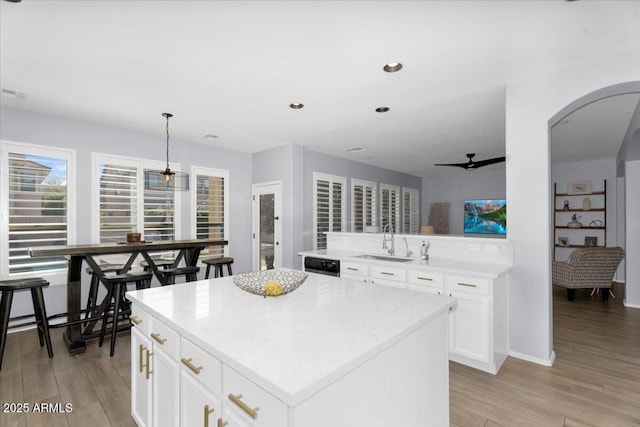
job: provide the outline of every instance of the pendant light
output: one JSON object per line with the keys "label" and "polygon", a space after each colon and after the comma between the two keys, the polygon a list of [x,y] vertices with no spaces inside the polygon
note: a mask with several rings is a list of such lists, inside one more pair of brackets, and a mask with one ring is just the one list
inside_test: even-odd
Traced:
{"label": "pendant light", "polygon": [[174,116],[170,113],[162,113],[162,116],[166,118],[166,170],[145,170],[144,175],[144,188],[150,190],[174,190],[185,191],[189,190],[189,176],[187,173],[171,171],[169,167],[169,118]]}

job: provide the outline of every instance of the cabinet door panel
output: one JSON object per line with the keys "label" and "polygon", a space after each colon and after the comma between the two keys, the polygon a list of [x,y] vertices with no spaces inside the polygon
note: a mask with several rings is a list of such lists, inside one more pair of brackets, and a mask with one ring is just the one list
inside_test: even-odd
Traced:
{"label": "cabinet door panel", "polygon": [[181,421],[180,425],[184,427],[205,426],[216,427],[218,423],[217,421],[222,415],[220,401],[217,397],[190,374],[183,370],[181,373],[181,393],[180,397],[181,401]]}
{"label": "cabinet door panel", "polygon": [[450,312],[450,352],[455,353],[482,361],[489,362],[488,342],[489,338],[489,300],[485,298],[471,296],[460,293],[451,293],[451,296],[457,298],[457,304]]}
{"label": "cabinet door panel", "polygon": [[147,378],[146,356],[147,352],[151,350],[152,345],[149,339],[144,336],[135,326],[131,331],[131,415],[134,419],[139,427],[146,427],[151,426],[152,382],[152,377]]}
{"label": "cabinet door panel", "polygon": [[153,370],[152,374],[153,378],[153,415],[154,427],[174,427],[179,425],[180,407],[180,367],[177,361],[171,357],[156,345],[154,345],[152,360],[153,360]]}
{"label": "cabinet door panel", "polygon": [[242,416],[238,414],[234,413],[234,411],[225,406],[225,407],[222,419],[218,427],[222,427],[224,424],[224,427],[253,427],[250,423],[243,420]]}

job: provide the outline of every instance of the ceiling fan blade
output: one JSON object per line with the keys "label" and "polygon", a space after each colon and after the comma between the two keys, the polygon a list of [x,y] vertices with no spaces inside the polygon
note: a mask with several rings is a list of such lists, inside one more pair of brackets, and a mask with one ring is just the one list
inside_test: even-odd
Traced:
{"label": "ceiling fan blade", "polygon": [[474,162],[474,167],[477,168],[484,166],[502,162],[503,162],[507,159],[504,157],[498,157],[496,158],[488,159]]}
{"label": "ceiling fan blade", "polygon": [[434,164],[434,166],[450,166],[461,167],[466,169],[468,167],[469,163],[467,162],[463,163],[459,163],[447,164]]}

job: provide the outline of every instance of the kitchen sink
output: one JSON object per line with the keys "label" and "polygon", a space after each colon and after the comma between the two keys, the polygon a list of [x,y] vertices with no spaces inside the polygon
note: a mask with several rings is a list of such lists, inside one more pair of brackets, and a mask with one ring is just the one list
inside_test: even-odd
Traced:
{"label": "kitchen sink", "polygon": [[356,258],[360,258],[376,260],[384,261],[399,262],[408,262],[413,260],[412,258],[398,257],[381,255],[377,255],[363,254],[365,255],[359,255],[354,257]]}

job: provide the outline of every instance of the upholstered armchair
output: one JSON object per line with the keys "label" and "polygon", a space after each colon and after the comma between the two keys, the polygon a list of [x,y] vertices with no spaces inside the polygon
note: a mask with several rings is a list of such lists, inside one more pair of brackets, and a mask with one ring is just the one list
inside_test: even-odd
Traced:
{"label": "upholstered armchair", "polygon": [[592,247],[577,249],[571,254],[566,262],[562,262],[554,261],[552,268],[552,284],[567,288],[567,296],[570,301],[574,299],[575,289],[582,288],[607,288],[602,293],[603,302],[607,302],[614,275],[618,266],[624,257],[624,250],[619,247]]}

